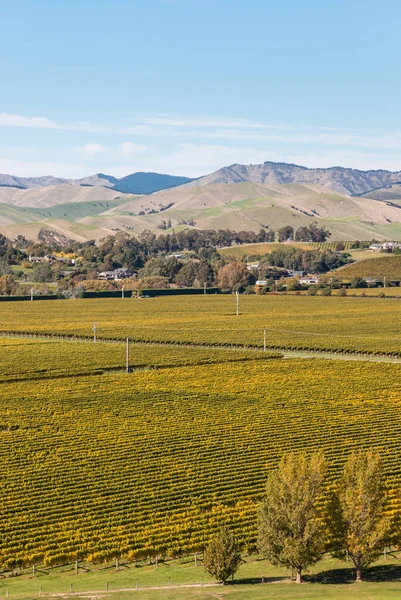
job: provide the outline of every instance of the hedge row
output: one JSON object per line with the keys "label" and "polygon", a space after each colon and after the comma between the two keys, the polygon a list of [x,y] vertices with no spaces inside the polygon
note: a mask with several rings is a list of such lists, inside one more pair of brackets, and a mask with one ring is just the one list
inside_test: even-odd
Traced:
{"label": "hedge row", "polygon": [[[170,289],[159,289],[139,290],[139,294],[142,296],[147,296],[151,297],[162,296],[191,295],[195,295],[204,294],[204,288],[172,288]],[[117,290],[115,291],[86,291],[79,297],[88,298],[122,298],[122,290]],[[31,301],[31,295],[27,295],[25,296],[0,296],[0,301]],[[62,296],[54,295],[34,295],[32,300],[49,300],[62,299]],[[221,293],[220,288],[208,288],[206,291],[207,294],[212,294]],[[124,297],[129,298],[133,296],[133,290],[124,290]]]}

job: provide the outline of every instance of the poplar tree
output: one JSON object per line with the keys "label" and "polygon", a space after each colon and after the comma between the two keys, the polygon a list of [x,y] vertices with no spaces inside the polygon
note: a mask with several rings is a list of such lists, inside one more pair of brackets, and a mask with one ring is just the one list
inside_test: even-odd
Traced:
{"label": "poplar tree", "polygon": [[228,528],[224,527],[212,538],[204,553],[204,568],[207,572],[218,580],[224,583],[236,572],[241,562],[241,558],[237,541],[235,537]]}
{"label": "poplar tree", "polygon": [[302,571],[322,558],[325,548],[325,536],[319,513],[318,502],[321,495],[325,471],[325,463],[323,455],[316,453],[308,459],[305,453],[297,455],[291,453],[283,456],[280,462],[278,469],[270,473],[267,480],[265,497],[259,509],[258,518],[258,546],[261,553],[273,564],[290,568],[296,575],[296,583],[302,583]]}
{"label": "poplar tree", "polygon": [[360,452],[351,454],[346,462],[341,479],[334,492],[328,514],[328,522],[336,553],[341,558],[349,557],[355,566],[356,574],[356,581],[361,581],[363,569],[367,567],[379,557],[389,540],[391,524],[390,520],[385,514],[387,496],[383,476],[380,455],[372,451],[366,453]]}

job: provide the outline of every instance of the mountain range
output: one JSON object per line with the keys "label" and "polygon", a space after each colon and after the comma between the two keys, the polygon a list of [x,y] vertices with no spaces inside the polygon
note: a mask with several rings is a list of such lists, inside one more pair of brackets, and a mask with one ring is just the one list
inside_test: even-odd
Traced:
{"label": "mountain range", "polygon": [[247,182],[275,184],[283,184],[296,183],[318,185],[342,194],[353,195],[360,195],[394,184],[401,184],[401,171],[393,172],[386,170],[373,170],[365,171],[341,167],[319,168],[315,169],[287,163],[266,162],[261,164],[251,165],[234,164],[220,169],[212,173],[196,179],[151,172],[137,172],[121,178],[116,178],[110,175],[99,173],[79,179],[68,179],[49,176],[35,177],[18,177],[4,174],[0,174],[0,186],[24,189],[53,186],[65,184],[81,186],[97,186],[106,187],[123,193],[136,194],[149,194],[162,190],[187,184],[199,186],[214,184],[223,184]]}
{"label": "mountain range", "polygon": [[33,240],[43,228],[77,240],[100,239],[117,231],[139,233],[147,228],[156,233],[177,231],[183,228],[253,230],[264,228],[278,229],[284,225],[290,225],[296,228],[316,221],[330,230],[334,240],[365,239],[401,239],[401,173],[382,170],[364,171],[339,167],[312,169],[291,164],[266,162],[258,165],[231,165],[196,179],[153,173],[134,173],[125,177],[118,178],[100,173],[80,179],[67,179],[51,177],[26,178],[0,174],[0,232],[13,239],[18,233]]}
{"label": "mountain range", "polygon": [[116,178],[112,176],[99,173],[79,179],[71,179],[59,178],[51,176],[31,177],[20,177],[4,174],[0,174],[0,187],[11,187],[21,189],[28,189],[61,185],[69,184],[70,185],[96,187],[106,187],[122,193],[143,194],[150,194],[162,189],[166,189],[184,184],[193,181],[191,178],[154,173],[137,172],[121,178]]}
{"label": "mountain range", "polygon": [[382,187],[396,183],[401,183],[401,171],[395,172],[384,170],[374,170],[364,171],[355,169],[339,167],[322,168],[314,169],[287,163],[266,162],[262,164],[250,165],[235,164],[221,169],[211,174],[194,181],[192,185],[222,184],[248,182],[274,184],[287,184],[294,183],[318,185],[339,193],[349,195],[360,195]]}

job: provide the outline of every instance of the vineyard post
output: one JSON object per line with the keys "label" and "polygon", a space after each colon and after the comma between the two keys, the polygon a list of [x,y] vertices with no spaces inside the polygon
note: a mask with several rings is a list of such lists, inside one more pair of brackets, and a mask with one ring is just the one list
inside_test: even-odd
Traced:
{"label": "vineyard post", "polygon": [[208,293],[206,291],[207,287],[207,283],[205,281],[204,284],[204,294]]}
{"label": "vineyard post", "polygon": [[71,582],[70,584],[70,594],[72,594],[73,590],[73,586]]}
{"label": "vineyard post", "polygon": [[195,553],[194,557],[195,567],[197,567],[197,553]]}
{"label": "vineyard post", "polygon": [[158,568],[158,555],[156,555],[155,558],[155,566],[157,570]]}
{"label": "vineyard post", "polygon": [[78,560],[76,560],[75,563],[75,574],[78,575]]}
{"label": "vineyard post", "polygon": [[6,597],[7,599],[9,595],[8,588],[9,587],[6,587]]}
{"label": "vineyard post", "polygon": [[169,588],[171,584],[170,580],[170,577],[168,577],[168,586]]}
{"label": "vineyard post", "polygon": [[264,330],[264,344],[263,349],[265,353],[266,351],[266,327]]}
{"label": "vineyard post", "polygon": [[136,579],[136,590],[138,590],[138,579]]}
{"label": "vineyard post", "polygon": [[107,581],[106,584],[106,590],[108,593],[109,589],[109,581]]}
{"label": "vineyard post", "polygon": [[384,276],[384,288],[386,288],[386,276]]}
{"label": "vineyard post", "polygon": [[122,285],[122,299],[124,299],[124,285]]}
{"label": "vineyard post", "polygon": [[41,597],[42,593],[42,585],[40,587],[39,594]]}
{"label": "vineyard post", "polygon": [[130,372],[129,363],[129,339],[127,336],[126,341],[126,373],[128,373]]}
{"label": "vineyard post", "polygon": [[93,329],[94,335],[94,343],[96,343],[97,335],[96,337],[97,331],[97,324],[95,321]]}
{"label": "vineyard post", "polygon": [[30,291],[31,297],[31,301],[33,301],[33,287],[31,287]]}
{"label": "vineyard post", "polygon": [[239,314],[239,294],[237,290],[236,292],[236,316],[240,315]]}
{"label": "vineyard post", "polygon": [[118,557],[116,557],[115,562],[115,570],[118,571],[119,569],[119,561]]}
{"label": "vineyard post", "polygon": [[35,563],[32,568],[33,577],[34,576],[36,575],[36,568]]}

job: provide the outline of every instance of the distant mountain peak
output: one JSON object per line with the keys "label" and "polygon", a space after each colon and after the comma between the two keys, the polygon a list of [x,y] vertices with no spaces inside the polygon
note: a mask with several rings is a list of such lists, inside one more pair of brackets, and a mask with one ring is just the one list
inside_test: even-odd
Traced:
{"label": "distant mountain peak", "polygon": [[0,174],[0,187],[7,187],[23,189],[27,189],[41,187],[55,186],[63,184],[69,184],[88,187],[103,186],[124,193],[128,193],[146,195],[160,190],[178,186],[193,181],[191,178],[154,173],[155,172],[137,172],[121,178],[117,178],[113,176],[102,173],[98,173],[79,179],[73,179],[57,178],[52,176],[32,177],[21,177],[4,174]]}
{"label": "distant mountain peak", "polygon": [[383,186],[398,182],[401,178],[401,172],[393,172],[381,169],[366,171],[338,166],[326,168],[310,168],[288,163],[267,161],[261,164],[252,164],[248,165],[236,164],[224,167],[195,181],[190,185],[202,186],[212,184],[224,184],[246,182],[274,184],[283,184],[296,183],[310,185],[318,185],[338,193],[348,195],[360,195]]}

